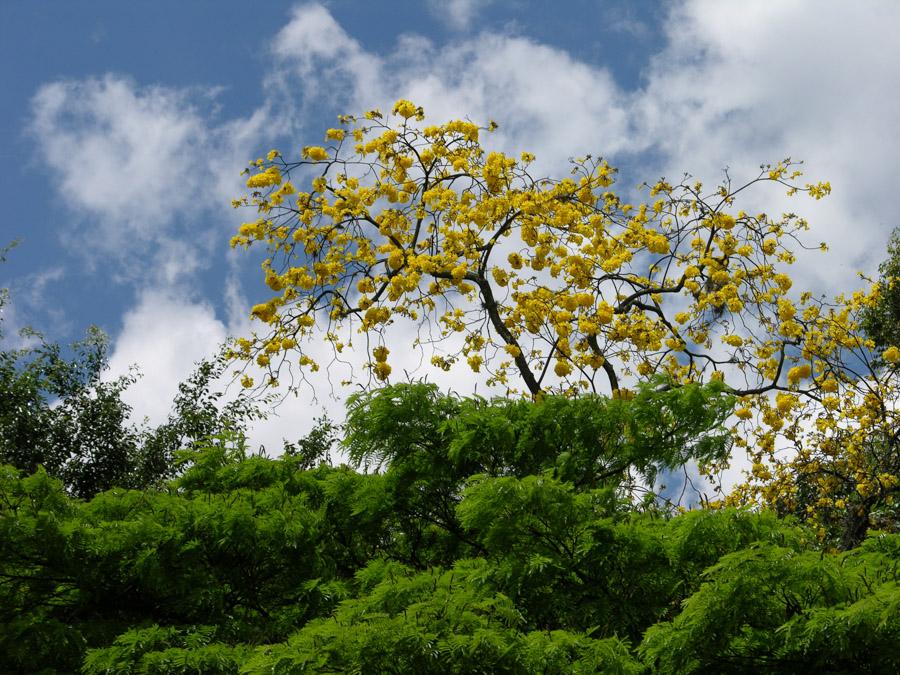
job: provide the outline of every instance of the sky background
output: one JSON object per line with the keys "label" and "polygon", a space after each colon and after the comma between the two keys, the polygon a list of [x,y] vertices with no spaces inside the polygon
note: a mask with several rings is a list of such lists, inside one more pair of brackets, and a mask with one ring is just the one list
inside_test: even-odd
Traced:
{"label": "sky background", "polygon": [[[6,345],[17,345],[17,329],[30,324],[54,341],[72,342],[94,323],[112,336],[110,378],[137,364],[145,375],[126,395],[138,419],[164,420],[178,384],[228,336],[247,333],[249,306],[267,296],[259,269],[261,251],[230,251],[228,240],[242,220],[229,201],[243,193],[242,167],[273,147],[295,157],[303,145],[319,143],[337,114],[389,107],[401,96],[422,105],[432,121],[462,116],[501,124],[489,143],[498,150],[534,152],[547,174],[563,174],[569,157],[592,152],[619,168],[622,189],[663,176],[678,178],[686,171],[713,184],[726,166],[735,179],[755,176],[760,164],[791,157],[805,161],[808,181],[830,180],[834,194],[820,203],[770,192],[749,198],[770,214],[794,209],[811,220],[807,243],[829,242],[830,252],[799,256],[794,288],[830,294],[857,287],[856,271],[875,273],[896,220],[900,103],[900,2],[731,2],[688,0],[681,2],[474,0],[297,3],[289,2],[62,0],[0,1],[0,199],[0,243],[22,240],[0,269],[0,286],[10,287],[11,303],[2,311]],[[255,428],[251,439],[273,449],[304,434],[322,409],[340,420],[346,391],[323,382],[282,404],[276,416]],[[462,369],[446,375],[423,367],[417,373],[463,394],[475,390],[475,375]],[[394,363],[395,373],[419,363],[411,349],[407,362]]]}

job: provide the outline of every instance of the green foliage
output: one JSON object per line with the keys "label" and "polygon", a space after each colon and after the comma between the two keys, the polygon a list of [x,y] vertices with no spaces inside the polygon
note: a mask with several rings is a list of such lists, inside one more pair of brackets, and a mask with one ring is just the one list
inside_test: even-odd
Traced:
{"label": "green foliage", "polygon": [[734,401],[719,383],[671,387],[662,379],[643,384],[634,400],[616,400],[598,396],[586,396],[575,399],[549,395],[537,404],[525,400],[457,398],[451,394],[441,395],[434,384],[395,385],[349,397],[346,446],[353,460],[379,465],[388,460],[393,468],[419,454],[438,459],[461,477],[479,473],[523,476],[553,469],[562,478],[585,488],[621,482],[630,468],[651,482],[660,468],[680,467],[689,460],[710,461],[725,458],[730,450],[729,436],[722,425],[732,411]]}
{"label": "green foliage", "polygon": [[875,305],[864,310],[862,320],[862,330],[876,343],[875,357],[880,359],[880,353],[889,346],[900,346],[900,227],[892,232],[887,251],[888,256],[879,267],[879,284],[881,288],[879,298]]}
{"label": "green foliage", "polygon": [[283,637],[294,627],[328,611],[346,592],[340,575],[346,565],[344,552],[335,542],[337,522],[327,519],[327,482],[344,470],[324,468],[296,480],[279,480],[272,467],[289,476],[291,467],[257,457],[239,458],[231,454],[231,463],[217,470],[214,480],[221,486],[227,473],[234,488],[219,493],[177,487],[164,492],[111,490],[84,504],[67,498],[61,484],[41,472],[22,480],[11,468],[4,473],[2,521],[3,543],[0,572],[4,624],[0,628],[0,672],[16,671],[42,653],[56,669],[77,669],[64,652],[44,647],[48,627],[56,627],[80,645],[72,656],[77,658],[84,647],[107,645],[116,634],[152,621],[165,627],[213,623],[234,644]]}
{"label": "green foliage", "polygon": [[715,388],[670,389],[657,382],[627,401],[546,399],[540,403],[458,398],[425,384],[396,385],[352,400],[343,442],[354,462],[379,468],[372,473],[326,463],[337,429],[326,419],[277,459],[249,450],[243,433],[225,422],[203,441],[179,442],[171,469],[176,478],[139,490],[115,487],[82,501],[42,467],[30,476],[11,466],[0,471],[0,672],[168,673],[480,673],[796,672],[809,666],[827,672],[891,672],[897,670],[900,536],[873,536],[851,552],[838,554],[819,549],[814,534],[772,513],[737,510],[675,512],[635,499],[635,484],[689,459],[707,461],[728,451],[720,428],[732,401]]}
{"label": "green foliage", "polygon": [[561,630],[521,632],[522,618],[512,599],[493,590],[484,580],[486,563],[482,560],[459,561],[451,570],[434,569],[418,573],[402,566],[377,561],[357,574],[365,594],[342,603],[332,618],[314,620],[283,644],[260,649],[245,666],[244,672],[290,673],[295,672],[473,673],[591,673],[595,672],[636,673],[643,669],[630,653],[627,644],[613,638],[599,640]]}
{"label": "green foliage", "polygon": [[65,350],[58,344],[48,342],[36,332],[28,333],[39,344],[21,349],[0,351],[0,463],[12,464],[27,474],[42,466],[50,474],[60,478],[74,495],[87,498],[114,487],[145,488],[174,476],[174,454],[179,450],[191,447],[211,434],[227,429],[238,431],[245,429],[248,422],[263,416],[261,404],[243,395],[221,406],[222,391],[212,391],[212,384],[226,369],[224,358],[203,361],[179,388],[168,421],[153,429],[130,422],[131,409],[121,396],[138,378],[136,371],[109,381],[102,376],[108,365],[108,337],[93,327],[84,339]]}
{"label": "green foliage", "polygon": [[106,364],[107,338],[96,329],[88,332],[86,339],[72,346],[73,358],[65,358],[59,345],[48,343],[38,336],[39,344],[35,347],[0,352],[0,461],[14,465],[28,473],[34,472],[40,464],[50,473],[63,479],[78,496],[89,496],[107,488],[132,480],[132,459],[138,446],[138,433],[126,423],[131,409],[121,400],[121,394],[134,380],[133,374],[110,381],[100,379]]}
{"label": "green foliage", "polygon": [[82,671],[85,675],[130,675],[135,672],[150,675],[173,673],[193,674],[216,673],[238,673],[240,665],[249,655],[249,648],[243,645],[231,646],[214,641],[218,629],[212,626],[192,626],[188,628],[162,627],[154,625],[147,628],[130,630],[118,637],[110,647],[92,650],[85,659]]}
{"label": "green foliage", "polygon": [[733,673],[750,672],[794,673],[799,671],[895,673],[900,667],[900,594],[897,560],[900,535],[885,535],[867,540],[861,548],[834,556],[761,543],[725,556],[703,574],[704,584],[685,604],[682,612],[673,621],[650,628],[639,651],[660,673],[700,673],[723,668]]}
{"label": "green foliage", "polygon": [[576,491],[572,485],[546,477],[530,476],[523,479],[503,478],[479,480],[468,488],[458,509],[465,529],[478,532],[491,564],[490,575],[495,586],[515,599],[530,627],[547,630],[564,626],[605,636],[622,635],[638,643],[647,626],[677,613],[682,601],[697,587],[700,572],[724,555],[756,541],[800,541],[799,532],[770,516],[737,511],[691,513],[669,520],[650,514],[617,514],[607,491]]}
{"label": "green foliage", "polygon": [[474,475],[524,477],[548,474],[573,485],[577,489],[605,489],[610,507],[618,500],[629,506],[634,491],[652,482],[659,469],[680,466],[689,460],[708,461],[725,457],[730,449],[729,437],[722,427],[734,403],[717,385],[670,388],[657,381],[643,387],[633,400],[612,400],[600,397],[567,398],[549,396],[539,403],[501,399],[463,398],[441,393],[435,385],[422,383],[391,386],[349,397],[344,443],[351,460],[368,467],[389,467],[377,498],[372,498],[372,515],[400,517],[405,551],[397,551],[398,558],[414,566],[447,565],[460,556],[484,551],[483,546],[461,527],[455,510],[466,482]]}

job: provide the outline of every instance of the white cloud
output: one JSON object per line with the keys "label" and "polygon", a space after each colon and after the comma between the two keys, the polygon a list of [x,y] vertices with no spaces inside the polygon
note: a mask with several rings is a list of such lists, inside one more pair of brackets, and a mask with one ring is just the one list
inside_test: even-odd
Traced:
{"label": "white cloud", "polygon": [[[131,81],[108,76],[99,80],[57,82],[43,86],[33,98],[33,132],[48,166],[59,174],[59,187],[64,197],[75,207],[105,216],[111,221],[126,221],[139,237],[152,237],[153,229],[139,227],[142,222],[164,227],[191,203],[192,193],[199,185],[191,173],[190,156],[200,153],[206,134],[205,122],[186,94],[161,87],[150,87],[140,92]],[[179,184],[185,185],[183,190],[172,189]]]}
{"label": "white cloud", "polygon": [[[333,61],[337,66],[343,61],[364,56],[362,48],[356,40],[351,38],[323,6],[316,4],[300,5],[293,11],[290,21],[279,32],[273,42],[272,50],[275,55],[284,59],[293,59],[295,67],[304,72],[311,72],[322,62]],[[355,64],[349,63],[344,66],[349,69]]]}
{"label": "white cloud", "polygon": [[829,292],[850,287],[857,267],[872,269],[883,253],[892,218],[893,165],[900,149],[900,138],[892,131],[900,112],[900,93],[885,84],[900,79],[900,49],[889,27],[900,24],[900,5],[881,3],[863,10],[843,3],[763,2],[723,3],[695,0],[679,6],[667,22],[669,45],[652,60],[646,88],[634,100],[634,115],[641,132],[641,144],[653,145],[664,152],[666,172],[677,176],[684,169],[712,178],[725,165],[746,177],[762,161],[776,161],[787,155],[806,161],[811,180],[830,179],[835,194],[821,203],[766,197],[765,209],[771,213],[796,209],[812,222],[811,241],[828,240],[834,251],[830,257],[802,256],[800,270],[805,280]]}
{"label": "white cloud", "polygon": [[[113,273],[125,279],[146,279],[149,273],[168,283],[191,273],[176,259],[200,261],[210,230],[199,222],[203,213],[221,213],[240,189],[239,174],[267,122],[267,110],[261,109],[248,118],[214,124],[212,109],[217,91],[210,88],[177,89],[158,86],[139,86],[129,79],[107,74],[104,78],[54,82],[41,87],[32,100],[33,119],[30,128],[38,147],[40,160],[47,166],[64,201],[84,221],[64,234],[65,239],[94,262],[112,260],[120,263]],[[174,258],[172,248],[181,250]]]}
{"label": "white cloud", "polygon": [[577,61],[564,52],[525,38],[485,34],[475,39],[447,46],[435,53],[426,66],[395,59],[391,64],[387,91],[378,93],[381,100],[406,97],[424,106],[428,114],[435,120],[467,116],[482,123],[494,118],[500,125],[499,131],[489,142],[509,152],[533,151],[548,170],[561,170],[569,157],[589,152],[610,154],[622,150],[630,135],[624,97],[607,69],[594,67]]}
{"label": "white cloud", "polygon": [[434,15],[446,23],[450,28],[461,31],[470,28],[472,22],[480,11],[490,4],[490,0],[428,0],[429,8]]}
{"label": "white cloud", "polygon": [[281,110],[286,118],[294,118],[294,127],[300,127],[297,118],[303,117],[303,109],[307,107],[319,109],[340,100],[346,92],[377,86],[381,71],[381,60],[377,55],[369,53],[337,23],[329,11],[319,4],[308,4],[296,7],[288,23],[278,33],[273,40],[271,51],[276,67],[269,75],[266,85],[268,99]]}
{"label": "white cloud", "polygon": [[166,420],[179,383],[192,372],[197,361],[214,356],[217,348],[227,337],[227,327],[217,319],[211,306],[204,303],[196,303],[159,291],[146,291],[140,294],[136,306],[124,315],[122,329],[115,340],[109,362],[108,377],[113,378],[126,373],[133,364],[142,370],[142,377],[122,396],[133,408],[138,418],[147,417],[151,424],[158,424]]}
{"label": "white cloud", "polygon": [[[125,313],[121,330],[113,341],[106,378],[110,380],[128,373],[132,366],[138,366],[142,376],[122,394],[124,401],[133,407],[133,419],[138,422],[146,418],[151,425],[157,425],[167,420],[178,386],[194,371],[198,361],[216,356],[219,347],[229,335],[247,333],[249,329],[245,310],[238,318],[238,323],[228,324],[217,317],[214,308],[205,302],[186,299],[169,291],[149,290],[140,293],[134,307]],[[343,419],[343,402],[323,395],[314,403],[305,395],[301,397],[287,396],[267,420],[255,422],[247,438],[251,447],[265,446],[269,452],[280,452],[283,440],[297,440],[311,429],[315,420],[324,410],[335,420]],[[226,398],[235,398],[241,388],[229,371],[212,387],[226,391]],[[228,293],[240,299],[240,291],[232,285]],[[327,382],[317,382],[317,391],[325,393]],[[260,380],[261,376],[254,367],[249,370]]]}
{"label": "white cloud", "polygon": [[271,83],[273,92],[301,92],[301,106],[333,107],[340,112],[360,112],[376,107],[386,110],[399,98],[408,98],[424,106],[431,120],[466,117],[485,123],[492,117],[502,125],[490,142],[495,146],[518,152],[525,149],[536,152],[547,168],[563,169],[568,157],[590,151],[609,154],[623,149],[629,137],[626,100],[607,69],[581,63],[562,51],[522,37],[486,33],[437,48],[424,38],[402,34],[393,53],[382,55],[366,51],[359,42],[345,32],[325,8],[317,4],[300,6],[272,43],[279,69]]}

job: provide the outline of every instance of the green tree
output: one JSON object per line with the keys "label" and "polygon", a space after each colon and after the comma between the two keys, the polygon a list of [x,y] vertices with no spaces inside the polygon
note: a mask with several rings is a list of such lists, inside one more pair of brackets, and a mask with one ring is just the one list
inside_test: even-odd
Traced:
{"label": "green tree", "polygon": [[671,621],[650,628],[639,650],[655,673],[703,673],[712,671],[739,673],[794,673],[798,672],[871,673],[896,672],[900,666],[900,590],[896,566],[900,555],[900,536],[871,537],[860,548],[834,556],[765,543],[726,555],[703,574],[704,584],[686,601],[680,614]]}
{"label": "green tree", "polygon": [[862,328],[875,344],[876,357],[889,348],[900,346],[900,228],[896,228],[892,233],[887,248],[887,258],[879,265],[879,277],[878,281],[880,292],[877,302],[865,310],[862,319]]}
{"label": "green tree", "polygon": [[[168,420],[155,428],[131,422],[132,410],[122,397],[139,376],[137,369],[115,379],[103,378],[108,366],[108,337],[97,328],[91,328],[84,339],[66,348],[48,341],[34,330],[26,330],[24,336],[36,344],[19,348],[0,349],[0,463],[11,464],[29,475],[42,465],[51,476],[59,477],[74,495],[87,498],[115,486],[137,488],[157,484],[175,475],[174,453],[191,447],[216,432],[244,430],[252,420],[264,417],[268,399],[253,398],[243,393],[226,402],[223,390],[214,388],[228,366],[224,356],[201,361],[187,380],[179,385]],[[4,325],[0,316],[0,338]],[[1,295],[0,307],[7,297]]]}
{"label": "green tree", "polygon": [[115,485],[125,485],[132,481],[133,458],[139,445],[139,433],[127,422],[132,409],[120,397],[124,390],[136,380],[133,373],[108,381],[101,379],[106,363],[108,340],[99,330],[91,329],[84,340],[72,345],[70,358],[65,358],[59,345],[48,342],[35,333],[30,334],[40,342],[37,346],[0,352],[0,462],[11,464],[30,474],[41,464],[50,474],[61,477],[74,493],[80,496],[90,496]]}

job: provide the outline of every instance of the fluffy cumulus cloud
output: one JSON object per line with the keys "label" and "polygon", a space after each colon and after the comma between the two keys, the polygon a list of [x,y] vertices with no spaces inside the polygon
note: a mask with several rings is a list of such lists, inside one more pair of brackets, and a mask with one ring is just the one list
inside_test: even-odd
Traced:
{"label": "fluffy cumulus cloud", "polygon": [[186,246],[203,248],[205,228],[198,227],[198,218],[205,212],[226,206],[238,188],[237,175],[256,143],[268,117],[263,109],[248,118],[216,123],[213,113],[216,91],[211,89],[177,89],[158,86],[141,86],[127,78],[109,75],[95,79],[52,82],[41,87],[32,100],[33,116],[30,129],[38,147],[40,160],[54,177],[63,200],[82,220],[79,231],[89,244],[81,250],[128,263],[120,272],[145,277],[147,270],[157,270],[163,283],[182,273],[172,269],[172,250]]}
{"label": "fluffy cumulus cloud", "polygon": [[133,364],[141,369],[141,378],[123,396],[141,418],[147,417],[151,424],[159,424],[167,418],[179,383],[191,373],[197,361],[215,356],[216,348],[227,338],[227,327],[216,317],[211,305],[186,300],[162,291],[146,291],[141,294],[135,306],[125,314],[120,332],[116,338],[110,358],[109,378],[128,373]]}
{"label": "fluffy cumulus cloud", "polygon": [[[201,360],[215,357],[219,348],[229,335],[244,334],[250,329],[244,312],[231,314],[231,322],[220,319],[211,305],[202,301],[174,294],[169,290],[149,290],[140,293],[134,306],[124,315],[121,328],[114,341],[105,378],[112,379],[129,373],[134,366],[138,368],[141,377],[122,396],[132,408],[134,421],[138,423],[145,419],[152,425],[158,425],[168,418],[179,383],[187,379]],[[296,440],[309,432],[318,416],[325,413],[335,420],[343,419],[343,400],[331,395],[327,378],[314,379],[315,392],[307,389],[298,396],[287,396],[266,420],[256,422],[250,434],[249,441],[252,447],[263,446],[274,453],[281,449],[284,440]],[[212,388],[226,392],[226,399],[237,394],[241,388],[232,371],[228,371]],[[232,286],[229,290],[235,303],[244,302],[239,291]],[[254,367],[247,371],[260,382],[262,374]],[[325,353],[320,346],[317,355],[324,357]]]}
{"label": "fluffy cumulus cloud", "polygon": [[[75,207],[108,219],[138,225],[143,221],[165,226],[188,204],[192,187],[198,187],[184,158],[200,154],[206,135],[206,125],[198,111],[194,109],[185,93],[159,87],[140,90],[129,80],[108,76],[99,80],[56,82],[41,87],[33,99],[33,131],[47,165],[58,174],[58,185],[64,197]],[[152,231],[135,228],[139,236],[149,236]],[[189,189],[181,191],[171,189],[181,182]]]}
{"label": "fluffy cumulus cloud", "polygon": [[394,68],[389,81],[390,92],[377,97],[382,100],[403,96],[418,102],[436,119],[467,116],[481,122],[494,118],[500,125],[499,132],[489,142],[509,152],[519,152],[524,149],[534,152],[548,169],[561,169],[569,157],[591,151],[613,153],[623,150],[631,135],[625,106],[626,99],[616,86],[608,70],[578,62],[564,52],[522,37],[484,34],[477,39],[449,45],[431,54],[427,64],[413,62]]}
{"label": "fluffy cumulus cloud", "polygon": [[[268,98],[286,118],[293,118],[293,128],[301,128],[298,119],[304,116],[304,108],[342,101],[348,92],[360,91],[368,87],[378,88],[382,69],[381,59],[376,55],[368,52],[340,26],[331,14],[320,4],[299,5],[292,13],[289,21],[274,38],[271,49],[274,65],[267,78],[266,86]],[[297,99],[298,90],[302,96]]]}
{"label": "fluffy cumulus cloud", "polygon": [[491,117],[501,123],[500,132],[491,139],[496,147],[513,151],[528,148],[544,160],[546,167],[560,169],[569,156],[591,149],[615,152],[624,149],[630,137],[625,100],[607,69],[580,63],[564,52],[520,36],[484,33],[475,38],[453,41],[439,48],[422,36],[401,36],[391,54],[372,54],[342,28],[325,8],[315,4],[300,7],[276,38],[274,48],[283,81],[299,77],[298,90],[318,101],[324,91],[331,92],[331,104],[348,113],[377,108],[388,109],[397,98],[406,97],[425,107],[431,119],[466,117],[485,123]]}

